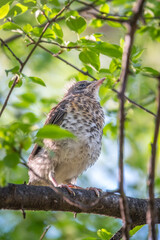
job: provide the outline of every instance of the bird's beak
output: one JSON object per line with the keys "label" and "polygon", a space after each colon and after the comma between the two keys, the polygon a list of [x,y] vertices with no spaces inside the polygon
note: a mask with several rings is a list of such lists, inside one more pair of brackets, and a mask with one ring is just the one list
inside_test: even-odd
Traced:
{"label": "bird's beak", "polygon": [[106,78],[105,77],[97,81],[94,81],[92,86],[95,86],[97,88],[103,83]]}

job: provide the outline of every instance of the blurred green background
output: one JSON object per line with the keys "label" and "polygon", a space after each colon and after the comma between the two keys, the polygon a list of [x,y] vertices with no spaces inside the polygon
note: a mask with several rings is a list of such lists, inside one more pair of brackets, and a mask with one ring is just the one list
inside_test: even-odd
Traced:
{"label": "blurred green background", "polygon": [[[4,186],[8,183],[19,183],[28,182],[28,170],[20,164],[15,164],[6,160],[6,155],[12,153],[13,148],[21,148],[21,155],[27,160],[33,146],[37,129],[43,126],[46,116],[50,109],[61,100],[66,90],[74,81],[83,80],[91,80],[63,62],[53,57],[38,47],[25,67],[23,73],[28,76],[40,77],[45,83],[46,87],[37,84],[24,78],[22,86],[14,89],[7,106],[0,120],[0,184]],[[94,76],[98,78],[106,76],[106,80],[100,91],[101,104],[105,112],[105,121],[102,151],[101,156],[94,166],[86,171],[78,180],[78,185],[85,187],[93,186],[108,190],[115,190],[118,186],[118,113],[119,105],[117,95],[111,90],[120,74],[121,59],[103,54],[98,55],[100,62],[100,69],[95,69],[92,64],[86,64],[79,59],[79,53],[85,48],[91,49],[88,45],[79,49],[65,50],[60,56],[80,69],[87,70]],[[89,214],[78,214],[75,219],[73,213],[57,212],[35,212],[27,211],[25,220],[20,211],[10,211],[2,210],[0,214],[0,239],[8,240],[12,239],[21,240],[39,239],[47,225],[52,225],[43,239],[67,240],[71,239],[80,240],[103,239],[98,230],[104,228],[113,235],[120,227],[122,221],[111,218]],[[159,71],[160,56],[159,19],[151,19],[159,14],[160,4],[156,1],[146,1],[144,15],[145,23],[139,22],[131,58],[131,66],[132,74],[129,76],[126,95],[156,114],[157,104],[156,100],[157,90],[157,79],[147,77],[142,74],[153,74]],[[147,198],[147,177],[148,163],[151,153],[151,142],[153,138],[154,122],[154,116],[136,107],[130,103],[126,102],[125,172],[125,191],[128,196],[143,198]],[[87,21],[87,28],[79,35],[67,26],[66,18],[75,13],[71,11],[87,6],[76,1],[64,15],[64,19],[58,22],[63,31],[63,36],[61,41],[57,38],[53,41],[64,45],[74,41],[78,46],[83,38],[92,40],[98,36],[96,42],[102,41],[123,47],[124,38],[126,30],[124,26],[107,21],[96,20],[92,15],[85,11],[81,12],[81,16]],[[9,19],[21,27],[31,24],[31,26],[40,25],[37,15],[38,10],[43,9],[48,16],[55,14],[65,5],[65,1],[44,1],[24,0],[18,1],[8,1],[10,10],[6,16],[0,20],[1,26]],[[18,65],[15,59],[3,45],[0,51],[0,106],[2,106],[9,90],[9,84],[15,73],[11,70],[7,76],[5,71],[13,68]],[[130,17],[134,1],[124,0],[117,1],[113,0],[106,5],[106,1],[97,1],[96,8],[102,10],[109,8],[109,14]],[[27,37],[23,36],[7,43],[13,52],[23,61],[34,45],[27,46],[28,42]],[[159,196],[160,182],[159,172],[160,168],[159,146],[160,138],[157,150],[158,154],[156,166],[156,183],[155,190],[157,198]],[[148,229],[144,225],[131,239],[147,239]],[[12,29],[7,31],[1,27],[0,36],[4,40],[18,33]],[[50,44],[43,45],[56,54],[59,50],[57,46]],[[83,1],[89,5],[94,1]],[[2,0],[0,7],[5,4]],[[115,86],[119,90],[119,83]],[[21,10],[16,10],[17,5]],[[46,8],[51,8],[51,13]]]}

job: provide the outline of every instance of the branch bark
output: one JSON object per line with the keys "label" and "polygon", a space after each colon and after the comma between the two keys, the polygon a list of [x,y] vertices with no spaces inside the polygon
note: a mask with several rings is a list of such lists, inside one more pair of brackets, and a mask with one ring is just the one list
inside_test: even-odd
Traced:
{"label": "branch bark", "polygon": [[[31,186],[23,184],[22,185],[10,184],[5,187],[0,187],[0,209],[21,210],[32,210],[37,211],[41,210],[46,211],[61,211],[81,213],[90,213],[108,216],[116,218],[121,218],[119,199],[120,201],[120,195],[111,193],[103,192],[100,198],[97,198],[94,191],[90,190],[80,189],[73,189],[75,196],[71,196],[65,188],[56,188],[61,192],[59,194],[49,187],[41,186]],[[132,221],[135,225],[139,225],[146,224],[146,215],[148,204],[148,199],[140,199],[136,198],[126,197],[127,202],[129,207],[129,213]],[[156,222],[160,224],[160,198],[155,199],[155,210],[157,213],[157,217]],[[70,203],[66,201],[62,198],[61,194],[63,194],[72,201],[77,203],[76,205]],[[86,207],[80,207],[84,205]]]}
{"label": "branch bark", "polygon": [[125,38],[124,50],[122,58],[122,67],[120,79],[121,83],[121,88],[119,96],[120,102],[120,110],[119,115],[120,121],[119,132],[119,188],[121,196],[120,199],[120,203],[121,215],[123,220],[124,226],[124,239],[127,240],[129,239],[129,231],[131,224],[129,210],[128,203],[125,196],[124,189],[124,169],[123,165],[124,153],[124,135],[125,113],[125,91],[127,84],[128,77],[129,71],[129,67],[131,51],[133,43],[134,37],[135,32],[137,27],[137,22],[142,13],[145,0],[137,0],[135,7],[133,9],[133,15],[129,22],[126,23],[127,31]]}

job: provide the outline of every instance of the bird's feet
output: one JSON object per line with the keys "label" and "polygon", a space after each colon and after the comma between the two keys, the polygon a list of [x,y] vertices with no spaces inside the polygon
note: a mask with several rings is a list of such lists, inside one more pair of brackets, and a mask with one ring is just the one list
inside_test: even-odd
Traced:
{"label": "bird's feet", "polygon": [[75,193],[71,188],[72,185],[62,184],[58,184],[55,178],[54,179],[54,175],[53,171],[50,171],[49,175],[49,179],[52,184],[54,187],[58,187],[68,189],[66,190],[70,193],[68,194],[73,194],[75,197]]}
{"label": "bird's feet", "polygon": [[93,187],[89,187],[85,189],[89,190],[93,190],[95,193],[97,197],[101,197],[100,196],[102,192],[102,189]]}
{"label": "bird's feet", "polygon": [[71,185],[64,184],[60,184],[59,186],[58,184],[58,187],[68,189],[66,190],[70,193],[68,194],[73,194],[75,197],[75,192],[70,188],[72,188]]}

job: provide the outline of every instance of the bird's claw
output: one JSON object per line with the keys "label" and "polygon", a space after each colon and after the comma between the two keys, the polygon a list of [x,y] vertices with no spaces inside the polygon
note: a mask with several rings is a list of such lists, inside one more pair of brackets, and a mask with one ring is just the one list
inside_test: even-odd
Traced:
{"label": "bird's claw", "polygon": [[75,196],[76,195],[74,191],[71,189],[70,185],[64,184],[60,184],[62,185],[58,185],[58,187],[63,188],[64,188],[70,193],[68,194],[73,194]]}
{"label": "bird's claw", "polygon": [[97,197],[101,197],[100,196],[102,192],[102,189],[93,187],[89,187],[85,189],[89,190],[93,190],[95,193]]}

